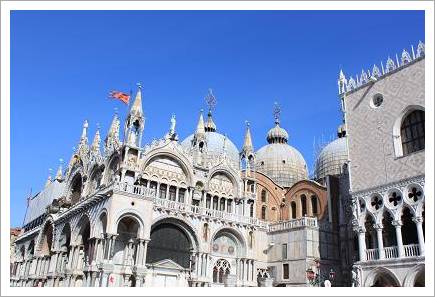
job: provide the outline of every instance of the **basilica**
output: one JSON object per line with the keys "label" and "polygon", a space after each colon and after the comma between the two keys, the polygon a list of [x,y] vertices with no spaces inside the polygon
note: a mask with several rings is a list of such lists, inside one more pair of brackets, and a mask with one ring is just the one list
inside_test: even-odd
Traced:
{"label": "basilica", "polygon": [[318,152],[312,176],[301,153],[289,143],[289,133],[280,123],[281,111],[276,105],[264,147],[254,149],[249,122],[246,126],[243,145],[240,149],[218,128],[219,120],[212,116],[215,98],[211,90],[206,98],[209,107],[206,114],[201,111],[190,135],[181,140],[177,134],[175,115],[169,120],[167,133],[151,143],[142,144],[145,122],[140,85],[123,124],[116,113],[103,140],[98,129],[92,139],[88,139],[88,121],[84,122],[78,144],[67,166],[60,165],[56,175],[47,179],[44,189],[30,199],[21,232],[13,243],[10,286],[100,287],[129,286],[133,287],[298,286],[424,286],[424,117],[424,44],[420,42],[415,51],[403,50],[402,55],[362,73],[355,78],[347,77],[341,70],[338,81],[339,96],[343,117],[337,120],[337,137]]}

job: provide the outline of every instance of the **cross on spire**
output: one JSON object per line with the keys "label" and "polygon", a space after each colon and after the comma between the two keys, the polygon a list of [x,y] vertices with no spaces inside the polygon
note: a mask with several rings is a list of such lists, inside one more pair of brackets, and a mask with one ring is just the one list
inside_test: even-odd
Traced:
{"label": "cross on spire", "polygon": [[217,103],[217,101],[215,97],[211,88],[209,88],[208,93],[205,98],[207,104],[209,109],[209,112],[213,111]]}
{"label": "cross on spire", "polygon": [[276,124],[279,124],[280,122],[281,109],[278,103],[275,100],[274,105],[273,114],[275,121]]}

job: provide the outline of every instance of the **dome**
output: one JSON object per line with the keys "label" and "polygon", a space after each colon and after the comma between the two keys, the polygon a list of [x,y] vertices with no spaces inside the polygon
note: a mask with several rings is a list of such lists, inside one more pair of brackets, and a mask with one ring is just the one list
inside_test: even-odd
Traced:
{"label": "dome", "polygon": [[[286,143],[271,143],[259,149],[256,153],[256,167],[257,171],[264,173],[272,179],[278,184],[283,187],[290,187],[299,180],[307,179],[308,176],[306,163],[303,157],[299,151]],[[282,129],[286,133],[284,129]]]}
{"label": "dome", "polygon": [[[206,132],[205,136],[207,144],[207,155],[212,158],[221,156],[224,152],[224,144],[225,146],[226,154],[232,163],[239,164],[239,152],[237,148],[229,138],[219,133],[215,132]],[[192,141],[194,137],[194,133],[182,141],[181,145],[186,149],[190,149],[192,145]]]}
{"label": "dome", "polygon": [[337,175],[342,173],[342,167],[348,159],[347,146],[346,137],[342,137],[333,141],[324,147],[321,151],[315,163],[315,170],[314,174],[316,179],[320,179],[325,177],[328,175]]}
{"label": "dome", "polygon": [[276,126],[274,128],[270,129],[267,135],[267,141],[270,143],[275,141],[276,139],[276,142],[285,143],[288,141],[289,136],[286,130],[280,127],[278,122],[276,122]]}

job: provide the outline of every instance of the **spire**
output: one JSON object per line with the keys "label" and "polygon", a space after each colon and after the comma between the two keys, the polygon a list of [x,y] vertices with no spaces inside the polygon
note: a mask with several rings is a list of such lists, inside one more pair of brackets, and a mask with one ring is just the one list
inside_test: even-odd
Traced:
{"label": "spire", "polygon": [[112,148],[116,148],[118,147],[120,142],[119,137],[120,120],[119,120],[117,112],[115,112],[110,128],[107,135],[105,139],[105,150],[109,152]]}
{"label": "spire", "polygon": [[59,159],[60,164],[59,165],[56,175],[55,180],[59,181],[59,182],[63,180],[63,159]]}
{"label": "spire", "polygon": [[52,172],[52,170],[53,169],[49,168],[49,174],[47,180],[45,184],[45,188],[46,187],[52,183],[52,174],[51,176]]}
{"label": "spire", "polygon": [[100,129],[99,125],[97,125],[97,129],[94,137],[91,149],[92,153],[96,154],[100,154],[100,147],[101,139],[99,129]]}
{"label": "spire", "polygon": [[197,126],[196,130],[195,135],[201,135],[205,133],[205,127],[203,117],[203,111],[201,108],[200,115]]}
{"label": "spire", "polygon": [[339,77],[338,81],[338,85],[339,93],[340,94],[344,93],[346,90],[347,81],[342,69],[340,69]]}
{"label": "spire", "polygon": [[142,106],[141,89],[142,87],[140,83],[137,83],[138,89],[134,102],[131,107],[129,114],[128,114],[125,122],[124,139],[124,143],[131,146],[136,147],[141,147],[142,135],[144,128],[144,122],[145,120],[143,114]]}
{"label": "spire", "polygon": [[139,83],[137,83],[138,89],[136,96],[130,111],[131,114],[140,115],[144,114],[143,113],[142,106],[142,98],[141,93],[142,85]]}
{"label": "spire", "polygon": [[242,152],[246,155],[248,155],[254,151],[253,147],[251,134],[250,129],[250,124],[247,120],[246,122],[246,130],[245,134],[244,143],[242,148]]}

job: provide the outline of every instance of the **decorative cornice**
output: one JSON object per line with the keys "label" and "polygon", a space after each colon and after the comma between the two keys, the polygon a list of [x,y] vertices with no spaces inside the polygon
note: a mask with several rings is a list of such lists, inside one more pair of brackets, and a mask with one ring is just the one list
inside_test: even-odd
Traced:
{"label": "decorative cornice", "polygon": [[395,61],[389,56],[387,60],[384,69],[384,65],[381,61],[381,71],[375,63],[373,66],[372,71],[368,70],[367,71],[363,70],[360,75],[355,75],[356,81],[351,75],[348,81],[341,69],[340,72],[338,82],[338,92],[340,96],[348,95],[363,87],[373,83],[409,66],[420,60],[424,59],[425,55],[425,47],[424,43],[420,41],[417,47],[416,54],[414,51],[414,47],[411,45],[411,51],[412,55],[405,49],[403,49],[399,62],[399,55],[395,55]]}

